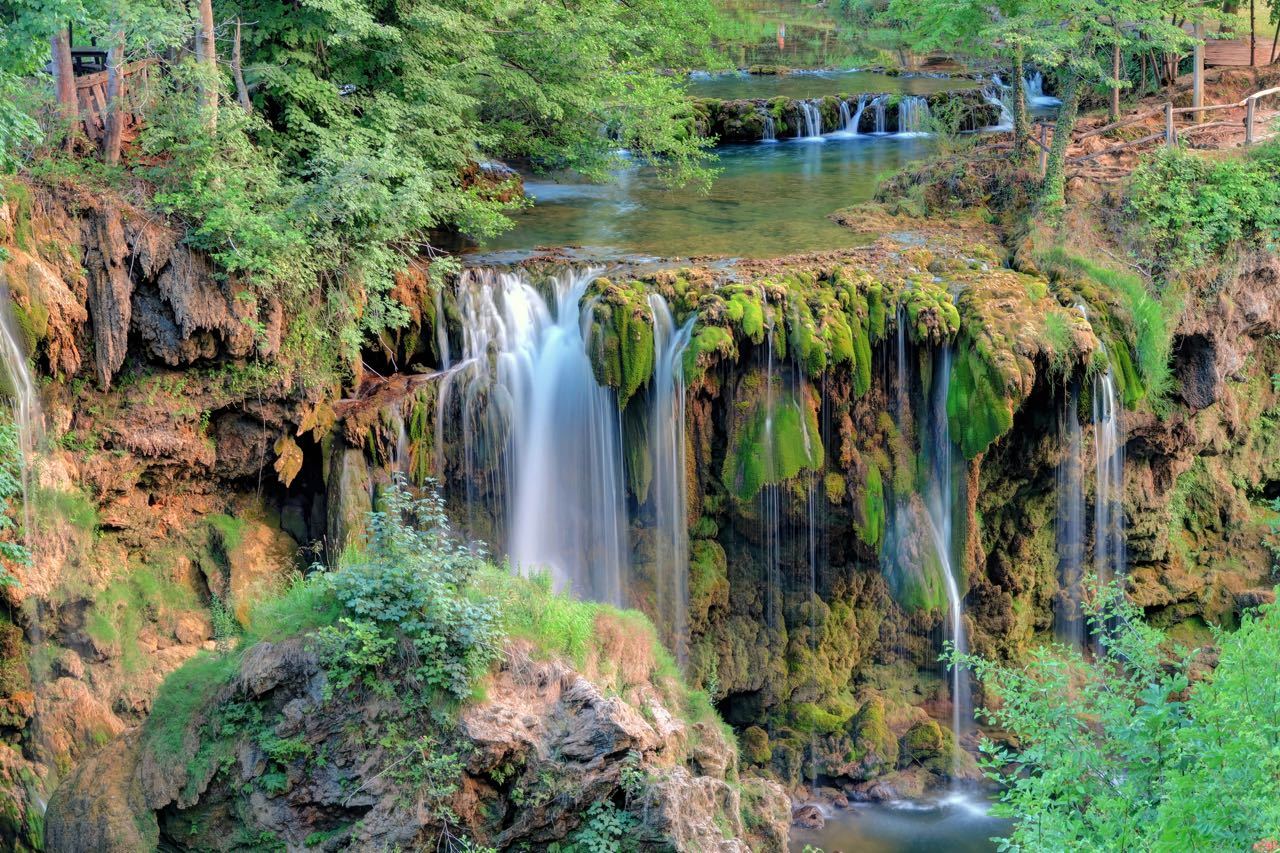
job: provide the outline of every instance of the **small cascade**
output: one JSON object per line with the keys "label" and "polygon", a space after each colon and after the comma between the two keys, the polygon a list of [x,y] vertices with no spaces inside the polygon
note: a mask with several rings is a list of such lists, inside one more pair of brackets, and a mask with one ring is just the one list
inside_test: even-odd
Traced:
{"label": "small cascade", "polygon": [[1092,418],[1093,422],[1096,478],[1094,512],[1094,569],[1100,581],[1108,581],[1124,575],[1126,571],[1125,521],[1123,506],[1124,474],[1124,441],[1120,407],[1118,403],[1115,378],[1109,366],[1106,371],[1094,375],[1092,390]]}
{"label": "small cascade", "polygon": [[1060,641],[1074,648],[1084,648],[1085,627],[1081,609],[1085,546],[1084,469],[1082,430],[1078,410],[1080,399],[1078,387],[1073,385],[1065,395],[1060,421],[1060,433],[1063,444],[1063,455],[1057,467],[1057,512],[1055,528],[1058,557],[1059,593],[1054,603],[1054,618],[1055,634]]}
{"label": "small cascade", "polygon": [[874,133],[877,135],[883,135],[887,134],[887,95],[879,95],[872,100],[870,106],[874,109],[875,128]]}
{"label": "small cascade", "polygon": [[683,370],[683,354],[689,343],[695,318],[691,316],[683,326],[677,326],[665,300],[660,295],[650,294],[649,301],[654,324],[655,369],[649,392],[649,451],[652,473],[648,502],[652,507],[655,530],[655,586],[657,611],[664,624],[668,645],[682,666],[686,661],[688,640],[687,617],[689,605],[688,579],[689,559],[687,494],[685,380]]}
{"label": "small cascade", "polygon": [[774,143],[777,141],[776,134],[776,124],[773,115],[766,110],[763,113],[764,129],[763,142]]}
{"label": "small cascade", "polygon": [[850,136],[858,136],[862,117],[870,100],[866,93],[859,95],[855,108],[851,112],[848,101],[841,101],[841,133]]}
{"label": "small cascade", "polygon": [[29,547],[32,528],[31,501],[36,454],[43,431],[43,415],[35,381],[24,349],[20,343],[22,336],[11,310],[11,297],[6,285],[0,283],[0,359],[3,363],[8,386],[4,393],[9,396],[18,437],[22,494],[23,534]]}
{"label": "small cascade", "polygon": [[574,269],[553,278],[545,294],[521,271],[464,271],[457,294],[463,326],[463,350],[458,364],[441,378],[440,410],[461,446],[468,515],[474,536],[482,519],[493,518],[492,537],[503,544],[512,564],[523,571],[549,570],[557,586],[581,597],[617,604],[624,603],[628,562],[620,415],[614,394],[596,382],[586,347],[593,307],[581,302],[588,284],[599,270]]}
{"label": "small cascade", "polygon": [[988,131],[1011,131],[1016,123],[1008,89],[998,75],[993,75],[992,79],[982,87],[981,94],[986,102],[999,110],[999,119],[998,124],[987,127]]}
{"label": "small cascade", "polygon": [[850,126],[853,122],[852,114],[847,101],[841,100],[839,105],[840,117],[840,131],[846,133],[857,129]]}
{"label": "small cascade", "polygon": [[799,134],[800,138],[811,140],[822,140],[823,125],[819,102],[813,99],[797,101],[803,123]]}
{"label": "small cascade", "polygon": [[1049,107],[1061,105],[1061,99],[1044,94],[1044,81],[1042,72],[1036,71],[1024,77],[1024,91],[1028,104],[1037,107]]}
{"label": "small cascade", "polygon": [[[766,624],[773,630],[780,628],[782,616],[778,607],[781,596],[782,530],[782,485],[775,483],[765,483],[760,492],[760,517],[763,530],[765,577],[765,610]],[[766,382],[764,434],[762,444],[766,453],[773,454],[775,446],[773,435],[776,398],[775,354],[774,349],[775,321],[766,290],[762,290],[762,300],[766,317]],[[768,467],[773,468],[772,458]]]}
{"label": "small cascade", "polygon": [[[953,471],[953,449],[947,405],[951,380],[952,350],[949,344],[935,353],[929,410],[926,453],[930,461],[929,478],[925,491],[925,503],[930,522],[929,526],[947,597],[950,640],[957,652],[963,654],[969,652],[964,622],[963,597],[956,572],[953,548],[953,512],[957,502]],[[952,709],[952,729],[958,745],[973,722],[971,690],[968,670],[954,665],[950,670]],[[957,749],[957,763],[961,751]]]}
{"label": "small cascade", "polygon": [[917,96],[904,96],[899,103],[898,122],[898,134],[904,136],[915,136],[924,135],[927,131],[927,123],[930,117],[928,102],[925,98]]}

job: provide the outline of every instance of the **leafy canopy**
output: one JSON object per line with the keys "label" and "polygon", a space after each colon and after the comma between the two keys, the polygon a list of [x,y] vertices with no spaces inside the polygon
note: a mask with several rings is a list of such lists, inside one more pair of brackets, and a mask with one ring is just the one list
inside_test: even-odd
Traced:
{"label": "leafy canopy", "polygon": [[1094,660],[1061,646],[1037,649],[1024,666],[1017,667],[972,656],[956,656],[975,673],[994,702],[982,714],[986,721],[1009,734],[1018,749],[983,743],[984,765],[990,777],[1005,784],[997,812],[1016,820],[1015,831],[1000,846],[1006,850],[1152,850],[1245,850],[1280,833],[1280,798],[1276,797],[1276,779],[1280,777],[1280,680],[1269,676],[1280,671],[1280,607],[1274,604],[1244,616],[1236,632],[1214,632],[1220,649],[1216,668],[1202,680],[1193,680],[1196,654],[1174,647],[1162,632],[1143,623],[1140,613],[1115,586],[1103,587],[1085,608],[1100,647]]}

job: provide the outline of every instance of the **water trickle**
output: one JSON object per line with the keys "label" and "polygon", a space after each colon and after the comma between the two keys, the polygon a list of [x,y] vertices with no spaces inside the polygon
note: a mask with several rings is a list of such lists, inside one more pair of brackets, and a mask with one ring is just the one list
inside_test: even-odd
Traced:
{"label": "water trickle", "polygon": [[870,105],[873,109],[874,113],[874,124],[875,128],[874,133],[878,135],[883,135],[887,133],[887,95],[880,95],[873,99]]}
{"label": "water trickle", "polygon": [[1100,581],[1107,581],[1126,574],[1125,518],[1122,501],[1124,485],[1124,450],[1123,427],[1114,374],[1109,366],[1105,372],[1097,374],[1093,377],[1092,399],[1096,481],[1094,512],[1094,569]]}
{"label": "water trickle", "polygon": [[773,143],[777,141],[776,134],[776,124],[773,115],[766,110],[763,114],[764,125],[763,142]]}
{"label": "water trickle", "polygon": [[0,356],[8,382],[12,412],[18,435],[24,528],[23,533],[29,546],[32,526],[30,494],[32,488],[36,453],[43,430],[43,415],[35,381],[24,349],[19,342],[24,339],[12,314],[11,299],[7,286],[0,284]]}
{"label": "water trickle", "polygon": [[1060,434],[1063,444],[1063,454],[1057,468],[1057,512],[1055,528],[1058,553],[1059,594],[1054,603],[1054,625],[1056,638],[1074,648],[1084,648],[1085,627],[1081,612],[1083,570],[1085,549],[1084,464],[1082,430],[1079,415],[1079,388],[1074,385],[1066,392],[1060,419]]}
{"label": "water trickle", "polygon": [[799,136],[804,139],[811,140],[821,140],[823,129],[822,118],[818,100],[809,99],[796,102],[801,113],[802,125],[799,131]]}
{"label": "water trickle", "polygon": [[902,97],[899,105],[898,122],[898,135],[923,135],[927,130],[927,123],[930,117],[928,102],[925,98],[916,96]]}
{"label": "water trickle", "polygon": [[655,594],[657,608],[669,647],[683,666],[687,658],[688,568],[689,560],[687,504],[685,379],[683,372],[683,354],[689,343],[695,318],[691,317],[681,326],[677,326],[666,302],[660,295],[650,294],[649,303],[653,317],[656,364],[649,392],[649,453],[653,474],[647,502],[651,505],[655,530]]}
{"label": "water trickle", "polygon": [[[964,654],[968,652],[963,609],[963,597],[956,571],[953,550],[953,514],[957,501],[953,470],[953,450],[947,406],[951,379],[952,349],[948,344],[935,354],[927,438],[929,445],[927,451],[930,462],[929,480],[925,490],[925,503],[930,522],[929,526],[940,567],[948,604],[948,617],[950,640],[957,652]],[[952,709],[952,727],[958,745],[971,726],[973,719],[971,688],[967,668],[953,665],[950,669]],[[957,750],[955,759],[959,762],[963,750]]]}
{"label": "water trickle", "polygon": [[557,586],[583,597],[623,605],[627,572],[625,505],[620,415],[614,394],[596,382],[586,349],[593,307],[581,299],[598,269],[574,269],[550,279],[545,297],[523,271],[464,271],[457,292],[463,327],[463,349],[459,363],[440,380],[441,411],[461,440],[470,524],[487,515],[495,520],[495,530],[513,564],[523,571],[549,569]]}
{"label": "water trickle", "polygon": [[991,131],[1009,131],[1013,129],[1015,120],[1008,89],[998,76],[993,76],[991,81],[983,86],[981,93],[986,102],[999,110],[999,119],[997,124],[986,128]]}

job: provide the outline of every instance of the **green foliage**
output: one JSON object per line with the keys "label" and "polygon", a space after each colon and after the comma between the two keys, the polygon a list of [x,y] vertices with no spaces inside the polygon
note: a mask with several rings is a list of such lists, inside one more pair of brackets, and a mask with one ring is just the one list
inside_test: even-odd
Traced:
{"label": "green foliage", "polygon": [[432,486],[423,497],[412,497],[400,480],[381,495],[383,509],[369,513],[367,546],[363,552],[344,562],[340,570],[321,576],[344,612],[337,625],[324,626],[317,635],[333,683],[340,691],[359,683],[372,687],[379,683],[386,667],[400,652],[402,641],[413,650],[410,684],[426,695],[437,688],[461,700],[471,696],[476,680],[496,657],[501,636],[499,609],[493,600],[475,600],[468,587],[483,558],[455,542],[441,498]]}
{"label": "green foliage", "polygon": [[1280,823],[1280,800],[1275,797],[1275,780],[1280,772],[1280,681],[1256,676],[1280,669],[1280,607],[1269,605],[1257,614],[1245,614],[1237,631],[1215,633],[1221,651],[1212,674],[1193,683],[1192,654],[1172,646],[1165,634],[1142,623],[1140,611],[1115,587],[1104,587],[1086,608],[1100,650],[1089,659],[1060,646],[1035,648],[1025,666],[1017,667],[972,656],[962,657],[998,704],[982,712],[987,721],[1010,734],[1017,751],[988,742],[982,746],[987,773],[1005,784],[998,811],[1016,820],[1014,832],[1000,847],[1009,850],[1247,850],[1275,835]]}
{"label": "green foliage", "polygon": [[886,509],[883,480],[879,467],[874,463],[870,463],[867,468],[866,479],[861,497],[861,516],[854,521],[860,541],[872,548],[878,547],[883,538],[886,526]]}
{"label": "green foliage", "polygon": [[637,818],[608,801],[599,801],[592,804],[587,810],[584,823],[562,843],[553,843],[548,848],[549,853],[628,853],[639,849],[639,844],[634,834],[639,822]]}
{"label": "green foliage", "polygon": [[6,565],[26,565],[30,563],[30,554],[25,544],[16,540],[23,534],[11,514],[21,510],[13,505],[15,498],[20,502],[23,494],[22,464],[17,425],[6,415],[0,415],[0,589],[18,584],[17,580]]}
{"label": "green foliage", "polygon": [[1238,156],[1210,157],[1181,148],[1163,148],[1143,160],[1133,173],[1128,194],[1128,208],[1137,218],[1146,256],[1155,259],[1161,272],[1171,276],[1202,266],[1210,260],[1219,259],[1235,245],[1254,243],[1272,249],[1280,239],[1280,181],[1275,180],[1280,168],[1280,143],[1271,141]]}
{"label": "green foliage", "polygon": [[138,636],[142,627],[150,623],[161,623],[178,612],[195,610],[200,606],[196,595],[188,588],[168,578],[162,569],[152,564],[134,568],[114,579],[103,589],[92,593],[92,605],[85,617],[85,631],[97,645],[116,650],[127,673],[141,666],[142,653],[138,645]]}
{"label": "green foliage", "polygon": [[160,761],[180,760],[185,753],[185,743],[189,725],[211,700],[238,672],[241,657],[238,652],[225,653],[201,651],[166,678],[153,701],[152,710],[143,727],[143,739]]}

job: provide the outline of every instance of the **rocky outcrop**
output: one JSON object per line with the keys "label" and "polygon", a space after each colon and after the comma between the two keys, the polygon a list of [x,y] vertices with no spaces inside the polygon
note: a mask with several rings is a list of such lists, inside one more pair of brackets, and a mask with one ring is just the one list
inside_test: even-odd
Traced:
{"label": "rocky outcrop", "polygon": [[[379,849],[430,845],[447,833],[503,849],[551,844],[580,829],[602,802],[633,816],[633,836],[643,848],[712,851],[784,850],[787,834],[785,794],[774,782],[736,779],[734,747],[714,725],[692,731],[652,684],[633,685],[627,698],[609,694],[561,661],[535,659],[527,645],[509,644],[503,663],[485,685],[483,700],[465,706],[452,727],[406,713],[394,697],[366,696],[358,701],[328,699],[325,673],[305,641],[293,640],[247,649],[237,671],[187,725],[178,754],[149,727],[141,737],[124,737],[62,785],[48,813],[50,851],[134,851],[157,836],[174,849],[222,849],[221,841],[234,837],[268,838],[291,849]],[[396,732],[418,746],[401,755],[392,751],[387,733]],[[221,741],[210,722],[240,720]]]}

